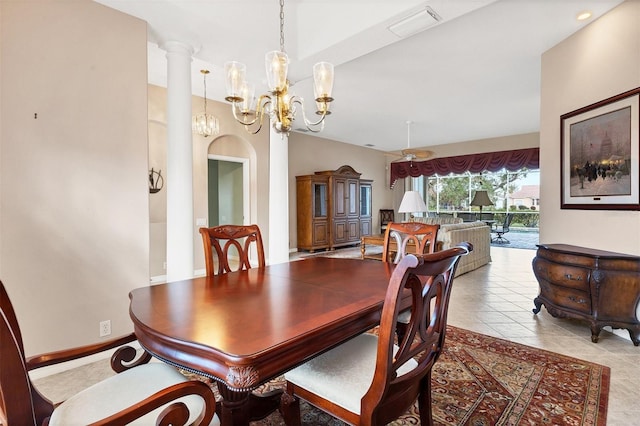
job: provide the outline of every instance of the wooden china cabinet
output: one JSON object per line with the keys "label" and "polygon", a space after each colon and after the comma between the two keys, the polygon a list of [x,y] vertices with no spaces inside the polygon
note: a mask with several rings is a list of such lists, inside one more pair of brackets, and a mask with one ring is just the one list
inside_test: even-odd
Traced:
{"label": "wooden china cabinet", "polygon": [[372,181],[360,179],[361,173],[356,172],[352,167],[345,165],[336,170],[316,172],[312,175],[296,176],[297,212],[297,246],[299,250],[315,251],[321,249],[327,249],[332,250],[338,247],[358,244],[363,233],[368,234],[371,230],[371,189]]}

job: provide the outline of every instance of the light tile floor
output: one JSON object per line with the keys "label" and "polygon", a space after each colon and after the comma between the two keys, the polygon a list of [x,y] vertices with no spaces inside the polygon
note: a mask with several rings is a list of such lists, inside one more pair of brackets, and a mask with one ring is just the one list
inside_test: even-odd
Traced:
{"label": "light tile floor", "polygon": [[533,273],[531,262],[535,254],[535,250],[516,249],[491,247],[492,263],[483,267],[457,277],[454,282],[449,310],[448,323],[452,325],[489,335],[605,365],[611,367],[611,376],[607,423],[611,426],[640,425],[640,405],[638,401],[638,390],[640,382],[640,348],[633,345],[626,330],[611,330],[608,326],[600,333],[599,343],[592,343],[590,329],[586,322],[554,318],[544,308],[536,315],[531,312],[534,307],[533,300],[538,295],[538,284]]}

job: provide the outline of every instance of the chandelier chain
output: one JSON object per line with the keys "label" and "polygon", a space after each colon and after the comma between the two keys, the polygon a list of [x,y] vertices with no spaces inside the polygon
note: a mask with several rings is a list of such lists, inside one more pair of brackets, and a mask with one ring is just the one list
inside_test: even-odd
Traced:
{"label": "chandelier chain", "polygon": [[207,110],[207,106],[206,85],[206,75],[208,72],[208,70],[204,70],[207,72],[203,72],[204,76],[203,78],[204,80],[204,112],[206,116]]}
{"label": "chandelier chain", "polygon": [[284,45],[284,0],[280,0],[280,50],[281,52],[285,52]]}

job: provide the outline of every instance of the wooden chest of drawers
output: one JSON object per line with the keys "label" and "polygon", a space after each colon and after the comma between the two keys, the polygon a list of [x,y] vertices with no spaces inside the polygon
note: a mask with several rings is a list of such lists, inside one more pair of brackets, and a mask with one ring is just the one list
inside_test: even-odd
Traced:
{"label": "wooden chest of drawers", "polygon": [[548,312],[555,317],[584,319],[590,323],[592,341],[597,342],[600,331],[605,326],[627,329],[634,345],[638,346],[640,342],[640,257],[630,255],[561,244],[538,245],[537,254],[533,261],[533,270],[540,287],[540,293],[534,300],[535,308],[533,312],[537,314],[544,303]]}

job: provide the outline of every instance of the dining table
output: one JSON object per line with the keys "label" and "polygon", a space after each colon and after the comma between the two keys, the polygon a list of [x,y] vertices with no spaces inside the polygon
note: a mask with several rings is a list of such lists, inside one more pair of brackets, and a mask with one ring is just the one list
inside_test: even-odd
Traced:
{"label": "dining table", "polygon": [[[142,347],[159,359],[189,372],[196,373],[214,380],[222,398],[216,410],[222,425],[248,425],[250,421],[262,419],[279,407],[282,390],[261,394],[252,392],[260,386],[312,358],[378,325],[387,288],[394,267],[392,263],[367,260],[314,256],[305,259],[207,277],[199,277],[138,288],[130,292],[130,314],[136,335]],[[407,296],[406,306],[411,302]]]}

